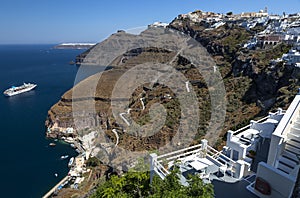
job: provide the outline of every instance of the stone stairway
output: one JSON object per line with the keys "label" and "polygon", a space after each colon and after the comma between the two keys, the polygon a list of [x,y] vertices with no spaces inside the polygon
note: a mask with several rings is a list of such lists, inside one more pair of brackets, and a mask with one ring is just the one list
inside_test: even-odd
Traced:
{"label": "stone stairway", "polygon": [[284,150],[281,155],[278,159],[276,168],[289,175],[300,162],[299,158],[300,154],[300,117],[298,112],[298,117],[293,121],[293,125],[287,135],[287,141],[286,141]]}

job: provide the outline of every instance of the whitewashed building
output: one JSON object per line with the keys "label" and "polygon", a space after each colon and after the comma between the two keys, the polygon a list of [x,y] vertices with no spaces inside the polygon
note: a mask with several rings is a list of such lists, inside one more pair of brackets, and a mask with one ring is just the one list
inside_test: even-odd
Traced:
{"label": "whitewashed building", "polygon": [[180,180],[183,185],[187,185],[187,174],[194,174],[202,178],[204,183],[212,183],[215,187],[215,194],[221,197],[253,197],[272,198],[299,197],[300,177],[299,178],[300,157],[300,88],[298,92],[287,111],[280,109],[274,113],[269,113],[268,116],[257,121],[251,121],[249,125],[242,128],[236,131],[228,131],[226,145],[221,152],[209,146],[207,140],[202,140],[200,144],[189,147],[161,155],[153,154],[150,155],[150,168],[151,180],[156,173],[163,180],[170,172],[174,166],[178,167],[181,173]]}
{"label": "whitewashed building", "polygon": [[296,65],[294,64],[300,63],[300,53],[299,51],[295,49],[290,49],[288,53],[283,55],[282,58],[282,59],[286,61],[288,65]]}

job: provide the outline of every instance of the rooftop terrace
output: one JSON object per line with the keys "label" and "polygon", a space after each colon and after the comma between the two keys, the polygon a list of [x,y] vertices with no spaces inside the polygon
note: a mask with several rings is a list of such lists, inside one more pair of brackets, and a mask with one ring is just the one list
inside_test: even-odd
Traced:
{"label": "rooftop terrace", "polygon": [[151,182],[154,174],[159,175],[163,180],[176,165],[180,171],[180,180],[183,185],[188,185],[186,179],[189,174],[198,175],[206,183],[213,183],[216,197],[254,197],[271,198],[294,197],[300,197],[300,176],[299,172],[300,166],[300,88],[299,91],[286,112],[281,109],[274,113],[269,113],[268,116],[257,121],[251,121],[250,124],[236,131],[228,131],[226,144],[222,151],[218,151],[208,145],[207,140],[202,140],[200,144],[196,145],[159,156],[155,154],[150,154]]}

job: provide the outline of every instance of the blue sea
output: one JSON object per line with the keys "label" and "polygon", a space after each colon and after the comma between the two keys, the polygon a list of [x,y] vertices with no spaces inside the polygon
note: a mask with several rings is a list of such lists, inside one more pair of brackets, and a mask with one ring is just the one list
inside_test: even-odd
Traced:
{"label": "blue sea", "polygon": [[[42,196],[68,173],[67,160],[61,160],[59,156],[64,155],[75,156],[77,153],[67,144],[59,143],[54,147],[48,146],[51,141],[45,138],[45,133],[46,129],[44,125],[47,115],[47,111],[60,99],[61,95],[73,86],[76,73],[78,68],[74,65],[69,65],[69,62],[74,59],[76,55],[80,54],[84,50],[64,50],[52,49],[53,45],[0,45],[0,89],[1,93],[0,98],[0,171],[1,175],[0,184],[0,197],[21,198],[36,198]],[[2,92],[13,85],[18,86],[25,82],[31,82],[39,85],[34,91],[11,97],[5,97]],[[57,173],[58,177],[53,176]]]}

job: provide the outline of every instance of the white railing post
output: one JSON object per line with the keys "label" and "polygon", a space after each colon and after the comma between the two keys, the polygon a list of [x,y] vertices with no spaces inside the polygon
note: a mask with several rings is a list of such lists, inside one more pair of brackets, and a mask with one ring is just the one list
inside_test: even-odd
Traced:
{"label": "white railing post", "polygon": [[152,153],[151,155],[150,153],[150,184],[152,183],[153,177],[155,173],[155,162],[157,158],[157,154],[156,153]]}
{"label": "white railing post", "polygon": [[232,138],[234,134],[234,133],[232,130],[228,130],[227,135],[227,145],[229,145],[229,143],[230,143]]}
{"label": "white railing post", "polygon": [[206,139],[202,139],[201,142],[202,146],[202,150],[207,150],[208,141]]}
{"label": "white railing post", "polygon": [[201,153],[201,157],[204,157],[205,158],[207,153],[208,143],[209,142],[205,139],[202,139],[201,142],[201,150],[200,148]]}
{"label": "white railing post", "polygon": [[244,173],[244,171],[245,165],[243,160],[239,160],[236,162],[235,173],[234,177],[240,179],[243,177]]}

